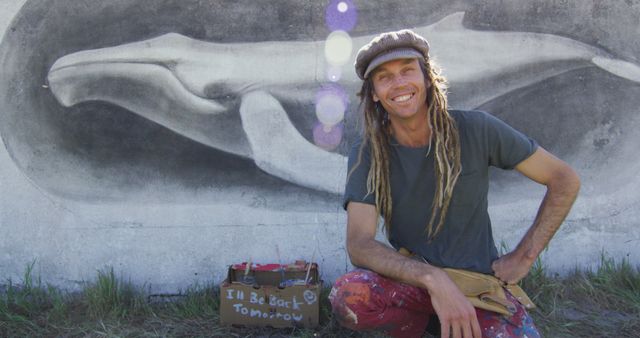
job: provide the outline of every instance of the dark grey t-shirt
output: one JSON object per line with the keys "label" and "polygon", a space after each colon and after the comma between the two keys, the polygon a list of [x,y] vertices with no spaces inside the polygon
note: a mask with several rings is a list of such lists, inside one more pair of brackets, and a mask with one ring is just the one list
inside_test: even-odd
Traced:
{"label": "dark grey t-shirt", "polygon": [[[434,155],[432,150],[426,157],[428,147],[411,148],[400,145],[393,139],[390,149],[390,172],[393,216],[389,238],[391,244],[397,249],[403,247],[422,256],[436,266],[458,268],[492,274],[491,264],[498,256],[492,233],[487,201],[489,166],[511,169],[536,151],[537,143],[498,119],[485,112],[477,111],[453,111],[449,112],[457,123],[460,135],[462,171],[457,181],[445,223],[439,234],[431,243],[427,242],[425,229],[430,215],[435,188]],[[361,163],[347,180],[343,204],[345,208],[352,201],[375,205],[375,195],[367,195],[366,180],[370,165],[370,151],[367,145],[363,151]],[[354,145],[349,156],[349,172],[357,162],[361,141]]]}

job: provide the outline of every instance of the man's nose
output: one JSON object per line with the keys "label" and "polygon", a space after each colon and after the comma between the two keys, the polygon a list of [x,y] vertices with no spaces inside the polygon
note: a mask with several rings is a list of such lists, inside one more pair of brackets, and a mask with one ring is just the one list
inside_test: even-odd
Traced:
{"label": "man's nose", "polygon": [[398,75],[394,77],[394,85],[397,86],[401,86],[406,84],[407,82],[406,78],[402,75]]}

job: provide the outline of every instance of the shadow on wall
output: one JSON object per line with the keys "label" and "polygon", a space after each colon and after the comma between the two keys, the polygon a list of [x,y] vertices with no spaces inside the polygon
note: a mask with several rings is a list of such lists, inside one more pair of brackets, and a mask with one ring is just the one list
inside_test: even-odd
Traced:
{"label": "shadow on wall", "polygon": [[[345,71],[339,83],[349,91],[342,141],[329,151],[314,145],[315,93],[326,86],[316,69],[325,67],[321,57],[323,41],[329,33],[323,18],[326,3],[280,2],[276,8],[247,1],[224,5],[197,1],[116,1],[91,5],[29,1],[18,14],[0,47],[0,61],[6,73],[0,81],[3,110],[0,123],[1,136],[14,161],[26,175],[47,191],[71,199],[132,202],[141,201],[242,203],[258,207],[262,204],[246,194],[269,196],[269,208],[293,210],[319,209],[334,210],[345,176],[345,155],[357,133],[357,90],[360,84],[352,71]],[[401,23],[372,25],[376,12],[359,2],[359,24],[354,30],[353,48],[357,48],[376,32],[410,26],[428,38],[451,84],[451,105],[460,108],[480,108],[499,116],[575,166],[583,175],[586,191],[613,191],[635,177],[636,161],[625,168],[610,166],[633,154],[638,135],[633,133],[639,123],[640,71],[636,64],[620,60],[605,50],[569,38],[539,33],[480,31],[467,28],[461,9],[474,10],[461,4],[403,18]],[[509,176],[497,174],[498,190],[517,194],[508,186]],[[272,76],[284,72],[282,65],[289,65],[283,77]]]}

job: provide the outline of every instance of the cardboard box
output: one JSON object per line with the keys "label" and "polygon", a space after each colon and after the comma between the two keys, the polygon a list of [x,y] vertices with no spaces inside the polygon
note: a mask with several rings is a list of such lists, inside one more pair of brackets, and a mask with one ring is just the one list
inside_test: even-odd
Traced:
{"label": "cardboard box", "polygon": [[[319,278],[318,267],[316,263],[307,263],[303,261],[288,265],[270,264],[263,265],[254,264],[247,270],[247,263],[236,264],[229,267],[227,279],[220,286],[220,321],[222,325],[236,325],[286,327],[294,326],[311,328],[317,326],[319,321],[319,307],[322,284]],[[309,275],[305,282],[308,268]]]}

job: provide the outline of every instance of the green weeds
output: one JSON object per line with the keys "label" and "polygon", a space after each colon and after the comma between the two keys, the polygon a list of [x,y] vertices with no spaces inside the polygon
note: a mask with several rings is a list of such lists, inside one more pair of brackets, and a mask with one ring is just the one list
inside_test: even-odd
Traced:
{"label": "green weeds", "polygon": [[[320,308],[320,327],[313,329],[284,329],[223,327],[219,325],[219,290],[214,284],[196,285],[177,294],[167,295],[151,295],[142,287],[137,287],[119,276],[110,268],[98,272],[95,280],[86,284],[82,291],[74,293],[64,292],[42,282],[39,276],[34,275],[35,261],[26,267],[22,280],[18,282],[8,280],[0,286],[0,337],[194,337],[383,337],[383,334],[357,333],[340,327],[333,318],[327,297],[329,288],[323,290]],[[617,261],[602,255],[600,263],[595,269],[576,269],[565,276],[550,274],[539,259],[521,284],[539,307],[531,313],[539,329],[548,337],[635,337],[640,330],[640,269],[631,265],[627,259]]]}
{"label": "green weeds", "polygon": [[532,313],[536,324],[545,336],[560,337],[636,337],[640,329],[640,268],[632,266],[626,258],[617,262],[603,254],[597,269],[576,269],[563,278],[558,276],[550,277],[540,262],[536,263],[527,277],[522,282],[522,286],[530,295],[539,308]]}
{"label": "green weeds", "polygon": [[42,334],[42,326],[47,324],[50,321],[55,321],[63,319],[67,306],[60,291],[50,285],[44,286],[40,278],[33,276],[34,261],[26,267],[22,283],[16,284],[8,280],[0,297],[0,335],[4,336],[11,332],[15,332],[25,336],[36,336]]}
{"label": "green weeds", "polygon": [[172,313],[179,318],[185,319],[200,318],[214,318],[218,321],[219,305],[219,290],[212,284],[203,287],[196,285],[186,290],[186,292],[179,294],[183,297],[169,303],[169,306]]}
{"label": "green weeds", "polygon": [[87,310],[91,317],[95,319],[106,318],[123,318],[137,316],[143,316],[152,312],[147,302],[143,291],[138,289],[129,281],[125,282],[122,278],[117,278],[112,267],[106,271],[99,271],[96,282],[87,286],[84,290],[83,294],[83,298],[86,302]]}

